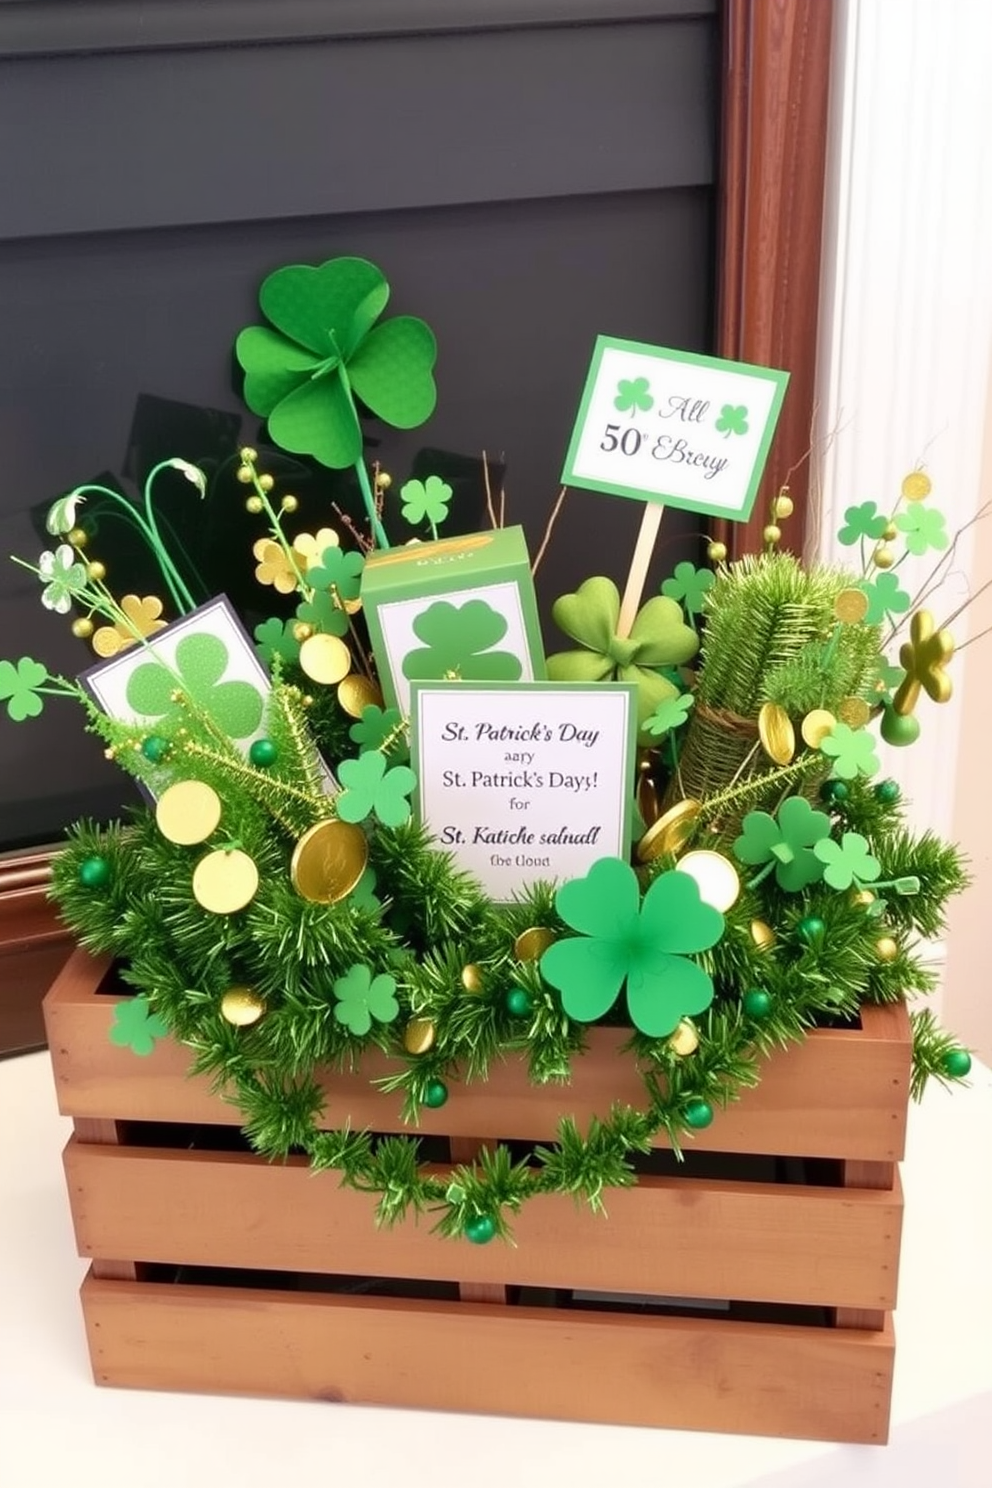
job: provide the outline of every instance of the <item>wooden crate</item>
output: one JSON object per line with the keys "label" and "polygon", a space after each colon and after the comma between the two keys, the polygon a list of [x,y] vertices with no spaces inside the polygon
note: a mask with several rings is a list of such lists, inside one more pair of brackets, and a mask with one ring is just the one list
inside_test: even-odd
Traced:
{"label": "wooden crate", "polygon": [[[903,1006],[865,1009],[861,1029],[822,1031],[767,1062],[761,1083],[696,1136],[682,1171],[664,1149],[636,1187],[608,1195],[608,1220],[557,1196],[530,1201],[514,1224],[515,1245],[442,1241],[425,1221],[376,1232],[372,1197],[338,1187],[333,1175],[311,1175],[302,1161],[271,1164],[245,1150],[236,1111],[187,1074],[188,1052],[166,1040],[143,1059],[107,1040],[115,994],[112,968],[78,950],[55,981],[44,1006],[60,1109],[75,1121],[64,1164],[79,1252],[92,1262],[81,1292],[94,1374],[98,1384],[290,1397],[878,1443],[886,1440],[894,1354],[891,1310],[895,1306],[902,1203],[896,1164],[903,1152],[910,1063],[909,1024]],[[485,1086],[455,1087],[443,1110],[423,1112],[421,1132],[438,1140],[438,1162],[466,1160],[484,1140],[547,1141],[566,1110],[582,1124],[618,1099],[641,1105],[644,1091],[615,1030],[595,1030],[570,1087],[532,1087],[521,1064],[509,1060]],[[326,1123],[400,1132],[400,1100],[369,1088],[388,1062],[369,1057],[360,1074],[328,1076]]]}

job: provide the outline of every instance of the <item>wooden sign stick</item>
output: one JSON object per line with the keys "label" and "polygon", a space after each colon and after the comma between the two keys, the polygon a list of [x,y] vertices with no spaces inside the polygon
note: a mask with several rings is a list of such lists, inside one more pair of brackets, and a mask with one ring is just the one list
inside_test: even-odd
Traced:
{"label": "wooden sign stick", "polygon": [[640,605],[649,565],[659,530],[664,510],[664,504],[648,502],[645,506],[622,599],[616,634],[625,639],[629,634]]}

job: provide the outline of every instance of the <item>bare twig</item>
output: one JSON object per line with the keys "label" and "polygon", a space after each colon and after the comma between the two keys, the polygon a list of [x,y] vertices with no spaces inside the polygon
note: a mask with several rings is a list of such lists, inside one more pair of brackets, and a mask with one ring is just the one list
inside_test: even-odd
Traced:
{"label": "bare twig", "polygon": [[365,554],[371,552],[374,546],[373,542],[361,532],[349,515],[343,511],[337,503],[332,502],[332,508],[341,523],[352,536],[360,549]]}
{"label": "bare twig", "polygon": [[531,567],[532,576],[535,575],[548,547],[553,530],[555,524],[567,493],[568,487],[562,486],[548,520],[542,540]]}
{"label": "bare twig", "polygon": [[499,525],[496,518],[496,514],[493,502],[488,463],[487,452],[482,450],[483,471],[486,497],[487,511],[492,528],[496,529]]}
{"label": "bare twig", "polygon": [[[949,572],[940,572],[952,561],[960,538],[968,529],[990,514],[992,510],[992,500],[984,502],[972,518],[957,530],[949,547],[928,574],[921,587],[911,599],[907,612],[907,616],[920,607],[949,577]],[[904,619],[893,624],[883,642],[883,647],[888,646],[905,624]],[[951,618],[956,618],[977,595],[970,597]]]}

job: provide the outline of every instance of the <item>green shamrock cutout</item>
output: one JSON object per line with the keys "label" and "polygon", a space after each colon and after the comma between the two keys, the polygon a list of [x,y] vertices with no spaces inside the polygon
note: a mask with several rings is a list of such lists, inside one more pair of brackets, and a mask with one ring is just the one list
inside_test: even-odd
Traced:
{"label": "green shamrock cutout", "polygon": [[909,609],[911,601],[910,595],[901,587],[898,577],[890,572],[884,572],[877,575],[875,579],[862,581],[856,586],[864,591],[868,596],[869,604],[865,619],[865,624],[881,624],[889,614],[905,613]]}
{"label": "green shamrock cutout", "polygon": [[349,628],[348,613],[329,590],[315,590],[309,600],[302,601],[296,608],[295,615],[297,620],[311,625],[316,631],[340,637],[345,635]]}
{"label": "green shamrock cutout", "polygon": [[504,616],[480,599],[474,599],[457,606],[447,601],[436,601],[414,618],[412,630],[427,649],[412,649],[403,659],[401,671],[408,680],[456,678],[461,680],[512,681],[520,679],[522,668],[521,660],[511,652],[491,649],[506,635],[508,623]]}
{"label": "green shamrock cutout", "polygon": [[361,458],[363,438],[355,403],[356,397],[387,424],[407,430],[424,422],[434,410],[436,394],[432,371],[436,357],[436,341],[429,327],[418,317],[402,316],[376,324],[389,299],[389,287],[379,268],[363,259],[343,256],[318,266],[292,265],[276,270],[263,281],[258,298],[270,326],[252,326],[240,332],[236,344],[236,356],[246,374],[243,397],[253,412],[267,419],[270,436],[282,449],[311,456],[334,470],[353,465]]}
{"label": "green shamrock cutout", "polygon": [[300,651],[300,643],[294,635],[295,620],[282,621],[274,616],[255,627],[254,636],[258,653],[265,664],[271,668],[277,658],[285,663],[292,664],[298,660]]}
{"label": "green shamrock cutout", "polygon": [[369,966],[355,963],[345,975],[335,980],[333,990],[337,1003],[334,1010],[336,1020],[358,1037],[370,1032],[373,1018],[380,1023],[391,1023],[399,1014],[399,1005],[395,996],[396,982],[392,976],[384,973],[373,976]]}
{"label": "green shamrock cutout", "polygon": [[715,581],[715,574],[709,569],[698,569],[691,562],[685,561],[676,565],[673,575],[664,581],[661,586],[662,594],[683,603],[690,616],[702,613],[705,596]]}
{"label": "green shamrock cutout", "polygon": [[817,842],[814,848],[817,857],[824,866],[823,878],[828,885],[838,891],[846,890],[853,885],[876,881],[880,877],[881,867],[876,858],[870,853],[868,840],[856,832],[844,832],[840,843],[829,837]]}
{"label": "green shamrock cutout", "polygon": [[109,1032],[110,1041],[116,1045],[130,1048],[135,1055],[146,1056],[152,1053],[157,1039],[164,1037],[169,1033],[169,1027],[160,1015],[152,1012],[148,999],[140,994],[115,1004],[114,1019]]}
{"label": "green shamrock cutout", "polygon": [[12,721],[19,722],[40,715],[43,709],[43,702],[37,691],[48,678],[47,668],[42,664],[28,657],[23,657],[15,664],[8,660],[0,660],[0,702],[6,702],[8,716]]}
{"label": "green shamrock cutout", "polygon": [[891,702],[892,697],[903,681],[906,675],[904,668],[889,663],[885,657],[881,657],[876,667],[875,682],[875,692],[879,700],[887,703]]}
{"label": "green shamrock cutout", "polygon": [[553,654],[546,659],[549,680],[576,682],[615,680],[636,684],[638,691],[637,705],[639,730],[660,704],[677,696],[680,689],[657,669],[682,665],[694,656],[700,643],[694,630],[685,624],[680,605],[665,595],[652,598],[638,612],[628,637],[617,636],[621,597],[615,584],[608,578],[596,577],[586,580],[575,593],[562,596],[553,604],[552,615],[559,628],[586,649]]}
{"label": "green shamrock cutout", "polygon": [[895,525],[904,536],[906,549],[915,556],[922,556],[929,550],[941,551],[947,548],[950,540],[945,527],[945,517],[938,509],[915,502],[904,512],[895,517]]}
{"label": "green shamrock cutout", "polygon": [[361,553],[352,551],[347,552],[336,546],[332,546],[324,550],[318,565],[310,568],[306,576],[306,583],[315,590],[335,592],[342,601],[353,601],[359,598],[365,561]]}
{"label": "green shamrock cutout", "polygon": [[361,747],[362,752],[381,749],[387,740],[392,736],[387,752],[392,759],[406,759],[408,751],[404,734],[400,729],[402,718],[400,711],[394,708],[381,708],[373,703],[363,707],[361,718],[350,727],[349,737]]}
{"label": "green shamrock cutout", "polygon": [[747,420],[748,410],[746,406],[725,404],[722,408],[719,416],[715,423],[716,432],[723,434],[725,438],[729,438],[731,434],[744,435],[748,432],[749,426]]}
{"label": "green shamrock cutout", "polygon": [[376,913],[381,916],[382,903],[375,893],[377,878],[375,870],[370,867],[366,867],[365,871],[349,897],[350,904],[354,907]]}
{"label": "green shamrock cutout", "polygon": [[418,525],[426,519],[433,529],[445,520],[448,514],[448,505],[453,494],[452,487],[437,476],[431,475],[423,482],[414,478],[408,481],[400,488],[403,518],[412,525]]}
{"label": "green shamrock cutout", "polygon": [[178,686],[195,706],[207,713],[224,733],[236,740],[250,737],[261,724],[264,704],[261,692],[249,682],[239,680],[221,681],[230,660],[226,643],[218,636],[204,632],[183,637],[176,646],[174,672],[159,661],[146,661],[135,668],[127,681],[126,700],[135,713],[149,719],[158,719],[177,712],[181,705],[172,698]]}
{"label": "green shamrock cutout", "polygon": [[343,761],[338,768],[338,778],[344,788],[337,797],[335,804],[338,818],[349,823],[357,823],[374,814],[384,827],[400,827],[411,816],[411,805],[407,798],[416,785],[416,775],[406,766],[390,767],[384,754],[377,750],[369,750],[355,759]]}
{"label": "green shamrock cutout", "polygon": [[675,697],[662,701],[655,710],[643,724],[643,731],[655,738],[659,738],[681,727],[687,720],[694,703],[694,697],[688,692]]}
{"label": "green shamrock cutout", "polygon": [[822,753],[833,761],[833,777],[848,781],[859,775],[869,777],[878,771],[880,763],[875,751],[875,737],[864,729],[855,730],[843,722],[837,722],[819,746]]}
{"label": "green shamrock cutout", "polygon": [[847,508],[844,513],[845,521],[838,533],[838,540],[842,545],[851,546],[860,540],[865,539],[876,541],[882,538],[887,525],[887,518],[878,512],[877,504],[871,500]]}
{"label": "green shamrock cutout", "polygon": [[701,900],[695,879],[677,871],[663,872],[654,879],[642,900],[635,870],[618,858],[603,858],[594,863],[585,877],[568,881],[557,890],[556,907],[561,919],[579,934],[556,941],[541,957],[540,968],[543,978],[561,992],[564,1011],[578,1022],[593,1022],[612,1009],[625,982],[627,1007],[633,1025],[649,1037],[663,1037],[672,1032],[683,1016],[704,1011],[712,1001],[714,989],[710,976],[687,956],[711,948],[724,934],[724,916]]}
{"label": "green shamrock cutout", "polygon": [[73,598],[86,588],[87,570],[85,565],[77,560],[73,547],[63,543],[54,552],[46,551],[39,556],[38,573],[45,586],[41,595],[41,602],[45,608],[60,614],[67,614],[71,608]]}
{"label": "green shamrock cutout", "polygon": [[637,410],[648,412],[655,402],[650,393],[649,381],[645,376],[632,379],[619,379],[617,386],[617,395],[614,400],[614,407],[621,412],[629,412],[632,418]]}
{"label": "green shamrock cutout", "polygon": [[783,891],[797,892],[821,879],[824,867],[814,851],[817,843],[830,834],[830,817],[814,809],[803,796],[788,797],[778,810],[777,819],[764,811],[751,811],[743,818],[742,833],[733,844],[734,855],[745,865],[764,868],[757,881],[774,871],[776,882]]}

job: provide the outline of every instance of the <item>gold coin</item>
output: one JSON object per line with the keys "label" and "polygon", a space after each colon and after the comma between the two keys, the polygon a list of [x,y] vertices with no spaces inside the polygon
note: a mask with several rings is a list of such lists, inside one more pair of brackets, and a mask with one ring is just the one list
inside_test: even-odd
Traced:
{"label": "gold coin", "polygon": [[359,673],[350,673],[340,681],[337,691],[338,702],[344,711],[353,718],[360,719],[365,707],[372,705],[382,708],[383,702],[382,693],[375,682]]}
{"label": "gold coin", "polygon": [[854,904],[864,907],[871,905],[875,900],[876,896],[871,890],[865,889],[853,891],[851,898]]}
{"label": "gold coin", "polygon": [[312,680],[325,685],[333,685],[340,682],[351,671],[352,661],[351,655],[346,645],[339,637],[322,633],[317,633],[305,639],[301,646],[299,660],[301,668]]}
{"label": "gold coin", "polygon": [[824,709],[815,709],[808,713],[804,718],[801,725],[801,733],[804,740],[811,748],[818,748],[822,742],[831,732],[837,723],[833,714]]}
{"label": "gold coin", "polygon": [[481,993],[483,986],[483,975],[479,966],[470,962],[463,967],[461,974],[461,982],[466,991],[473,994]]}
{"label": "gold coin", "polygon": [[836,619],[844,623],[854,624],[862,622],[868,613],[869,603],[869,597],[864,590],[853,588],[848,588],[841,591],[836,597],[834,604],[834,614]]}
{"label": "gold coin", "polygon": [[770,948],[776,941],[775,931],[764,921],[756,919],[750,922],[750,932],[752,939],[760,951]]}
{"label": "gold coin", "polygon": [[685,798],[674,805],[649,827],[637,845],[636,856],[640,862],[646,863],[664,854],[677,855],[690,837],[697,817],[702,808],[701,803],[693,798]]}
{"label": "gold coin", "polygon": [[694,1052],[699,1047],[699,1036],[693,1024],[688,1019],[684,1019],[679,1022],[674,1032],[667,1041],[667,1047],[680,1057],[686,1057]]}
{"label": "gold coin", "polygon": [[167,839],[179,845],[193,845],[206,840],[219,825],[222,811],[221,800],[212,787],[200,781],[188,780],[178,782],[167,788],[157,802],[155,815],[158,828]]}
{"label": "gold coin", "polygon": [[522,932],[517,937],[514,943],[514,954],[517,960],[523,962],[537,960],[554,942],[557,936],[551,929],[541,926],[532,926]]}
{"label": "gold coin", "polygon": [[310,828],[298,841],[292,855],[290,874],[294,888],[304,898],[317,903],[335,903],[345,898],[355,887],[364,873],[368,858],[368,844],[364,833],[358,826],[336,820],[325,820]]}
{"label": "gold coin", "polygon": [[217,849],[200,860],[193,874],[192,885],[194,897],[202,907],[215,914],[231,914],[243,909],[254,897],[259,885],[259,874],[254,859],[239,849]]}
{"label": "gold coin", "polygon": [[765,753],[775,763],[782,766],[788,765],[794,757],[796,744],[794,728],[788,715],[780,705],[772,702],[766,702],[761,707],[758,717],[758,730],[761,743]]}
{"label": "gold coin", "polygon": [[640,762],[636,793],[637,807],[646,828],[654,824],[660,813],[660,798],[651,771],[650,761],[645,759]]}
{"label": "gold coin", "polygon": [[225,1020],[236,1027],[250,1026],[259,1020],[267,1008],[264,1001],[248,987],[238,986],[229,989],[223,996],[221,1002],[221,1013]]}
{"label": "gold coin", "polygon": [[932,483],[929,477],[922,471],[914,471],[907,475],[902,482],[901,493],[904,499],[913,502],[923,499],[929,495],[932,489]]}
{"label": "gold coin", "polygon": [[432,1020],[428,1018],[415,1018],[408,1023],[404,1031],[403,1038],[404,1047],[409,1054],[422,1054],[428,1052],[434,1044],[436,1036],[435,1026]]}
{"label": "gold coin", "polygon": [[889,962],[893,960],[897,957],[899,949],[897,942],[892,937],[886,936],[882,936],[875,944],[875,950],[879,959],[885,962]]}
{"label": "gold coin", "polygon": [[722,913],[731,908],[738,898],[740,891],[740,879],[732,863],[720,853],[707,849],[693,850],[678,860],[678,871],[690,875],[698,885],[700,897],[704,902]]}
{"label": "gold coin", "polygon": [[843,699],[838,707],[838,718],[852,728],[862,728],[868,721],[871,715],[870,705],[860,697],[850,696]]}

